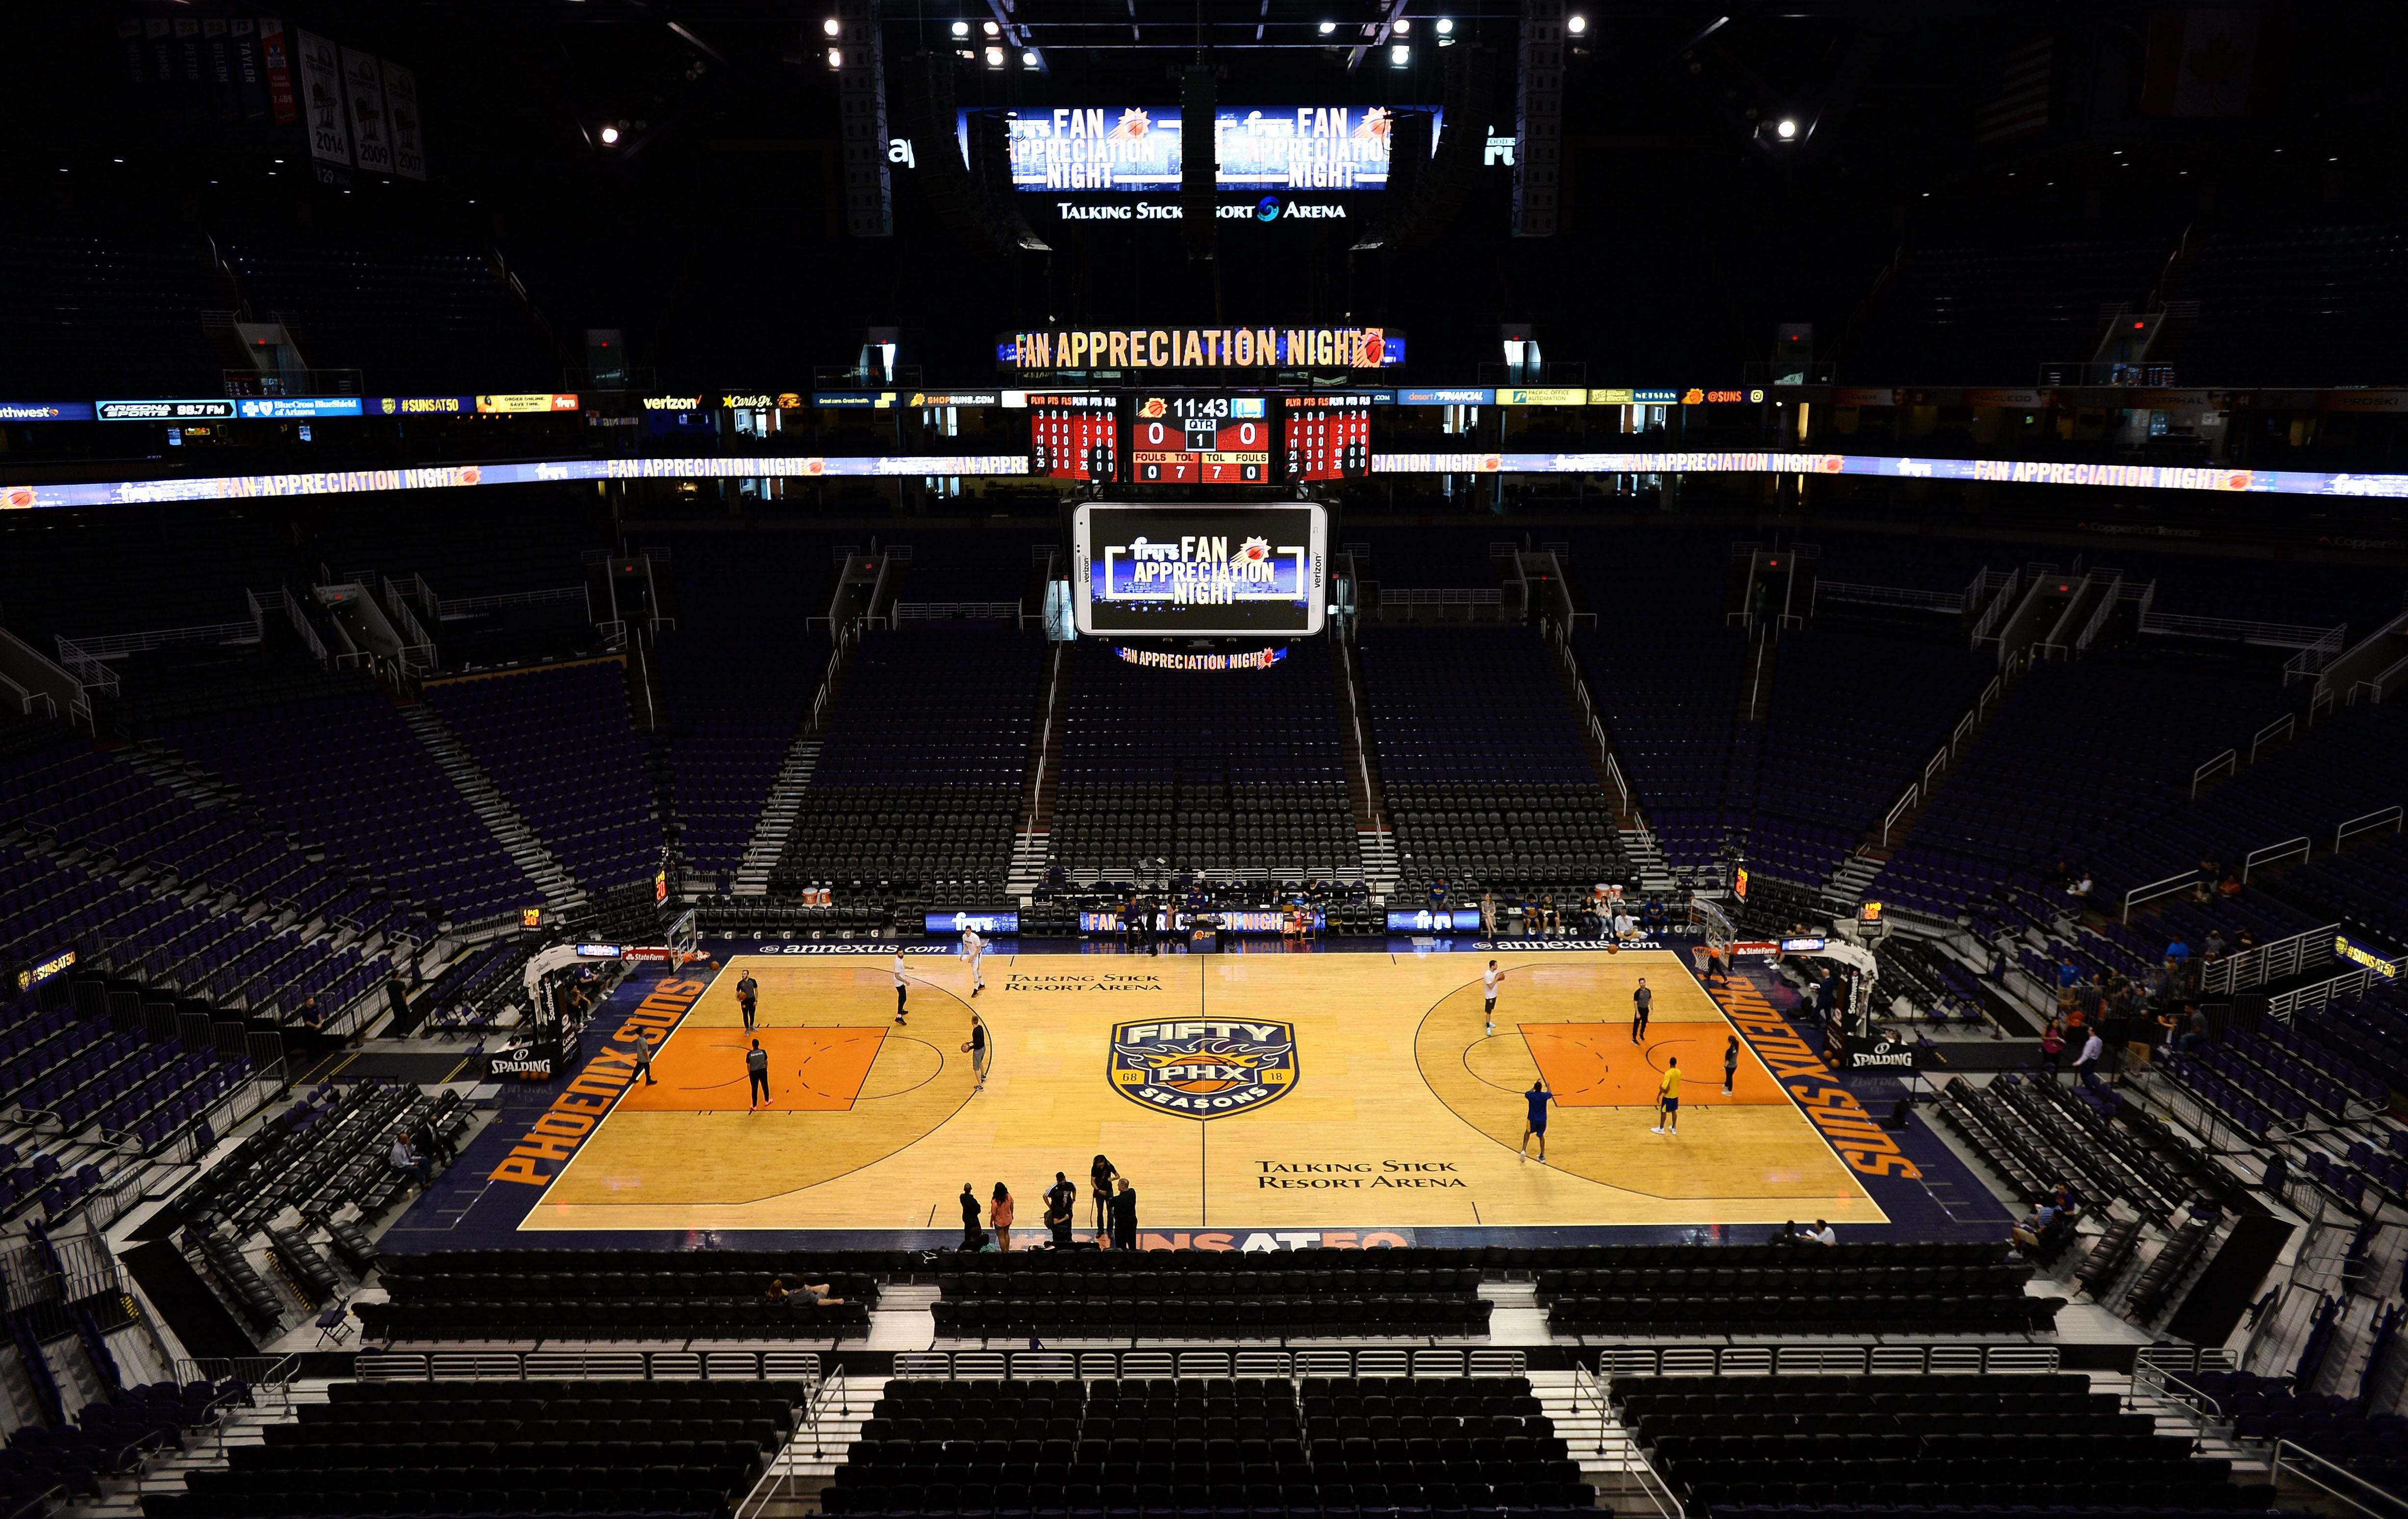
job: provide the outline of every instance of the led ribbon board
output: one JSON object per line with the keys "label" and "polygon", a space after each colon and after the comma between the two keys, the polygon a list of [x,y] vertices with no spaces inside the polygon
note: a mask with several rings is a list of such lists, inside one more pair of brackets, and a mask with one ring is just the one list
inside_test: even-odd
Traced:
{"label": "led ribbon board", "polygon": [[1326,511],[1317,504],[1150,506],[1094,503],[1077,508],[1073,525],[1075,612],[1080,632],[1091,636],[1309,636],[1320,632],[1326,610]]}

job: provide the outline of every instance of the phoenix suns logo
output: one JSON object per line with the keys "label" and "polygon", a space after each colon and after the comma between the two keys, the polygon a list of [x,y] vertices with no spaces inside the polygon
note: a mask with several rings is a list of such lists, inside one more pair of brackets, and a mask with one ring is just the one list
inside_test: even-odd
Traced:
{"label": "phoenix suns logo", "polygon": [[1125,1022],[1113,1025],[1107,1075],[1114,1089],[1140,1106],[1179,1116],[1208,1119],[1263,1106],[1291,1092],[1298,1075],[1294,1027],[1285,1022]]}

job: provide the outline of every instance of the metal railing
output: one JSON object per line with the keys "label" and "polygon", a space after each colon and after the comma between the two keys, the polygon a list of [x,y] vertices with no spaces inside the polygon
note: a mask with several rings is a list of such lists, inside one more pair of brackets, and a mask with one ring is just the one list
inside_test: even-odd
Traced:
{"label": "metal railing", "polygon": [[2243,859],[2240,878],[2245,884],[2255,867],[2275,864],[2292,858],[2307,859],[2312,852],[2312,844],[2308,836],[2300,836],[2252,851]]}
{"label": "metal railing", "polygon": [[1819,607],[1819,601],[1827,596],[1836,601],[1906,608],[1961,616],[1966,607],[1966,594],[1925,591],[1920,589],[1818,580],[1810,601],[1810,610]]}
{"label": "metal railing", "polygon": [[98,689],[112,696],[121,694],[118,675],[95,653],[62,636],[53,636],[59,653],[58,663],[87,690]]}
{"label": "metal railing", "polygon": [[2318,1010],[2339,999],[2363,992],[2371,982],[2372,971],[2359,966],[2322,982],[2278,994],[2269,999],[2268,1015],[2287,1022],[2301,1013]]}
{"label": "metal railing", "polygon": [[994,620],[1015,620],[1021,615],[1021,605],[1018,601],[962,602],[898,602],[893,605],[888,615],[894,621],[953,619]]}
{"label": "metal railing", "polygon": [[1993,594],[1970,633],[1971,646],[1977,649],[1996,637],[1999,624],[2006,619],[2020,600],[2022,570],[2006,571],[2005,580]]}
{"label": "metal railing", "polygon": [[1379,597],[1382,606],[1502,606],[1502,588],[1392,588],[1382,586]]}
{"label": "metal railing", "polygon": [[2128,890],[2124,896],[2121,920],[2128,924],[2133,907],[2179,893],[2191,887],[2199,879],[2198,873],[2193,869]]}
{"label": "metal railing", "polygon": [[1904,792],[1885,816],[1882,826],[1882,847],[1888,848],[1892,831],[1902,817],[1914,808],[1921,795],[1921,782],[1909,782]]}
{"label": "metal railing", "polygon": [[230,1378],[239,1380],[250,1388],[254,1404],[281,1408],[290,1406],[292,1383],[299,1374],[299,1356],[292,1353],[280,1356],[178,1358],[175,1364],[177,1379],[181,1384],[198,1381],[222,1382]]}
{"label": "metal railing", "polygon": [[2321,673],[2325,666],[2345,647],[2347,623],[2329,628],[2316,642],[2300,650],[2283,666],[2283,684],[2287,686],[2312,680]]}
{"label": "metal railing", "polygon": [[[2074,652],[2086,652],[2116,609],[2128,583],[2122,580],[2119,572],[2110,572],[2118,575],[2085,625],[2075,637],[2072,646]],[[2149,582],[2152,590],[2155,582]]]}
{"label": "metal railing", "polygon": [[2361,693],[2371,705],[2379,705],[2385,700],[2396,683],[2408,675],[2408,656],[2404,656],[2374,675],[2351,683],[2346,695],[2346,704],[2354,706],[2361,699]]}
{"label": "metal railing", "polygon": [[2261,747],[2277,738],[2290,738],[2296,737],[2297,725],[2296,714],[2286,714],[2264,726],[2253,736],[2248,762],[2255,764]]}
{"label": "metal railing", "polygon": [[83,635],[71,641],[63,635],[53,635],[64,665],[74,670],[74,655],[100,662],[130,653],[184,643],[256,641],[259,630],[255,622],[233,622],[117,634]]}
{"label": "metal railing", "polygon": [[437,601],[437,613],[438,622],[479,615],[505,607],[540,604],[557,601],[587,598],[587,589],[582,583],[540,590],[477,596],[448,598]]}
{"label": "metal railing", "polygon": [[1051,1351],[919,1351],[896,1354],[894,1376],[909,1380],[983,1380],[1258,1377],[1267,1378],[1383,1376],[1400,1377],[1526,1376],[1526,1353],[1513,1349],[1466,1350],[1402,1347],[1332,1347],[1286,1350],[1174,1349]]}
{"label": "metal railing", "polygon": [[2340,824],[2335,829],[2333,850],[2340,851],[2344,840],[2359,833],[2370,831],[2389,824],[2397,833],[2402,826],[2403,809],[2401,805],[2396,804]]}
{"label": "metal railing", "polygon": [[2238,753],[2236,749],[2228,749],[2195,768],[2190,783],[2189,795],[2195,800],[2201,785],[2209,779],[2219,773],[2229,775],[2237,769]]}
{"label": "metal railing", "polygon": [[1635,1438],[1613,1417],[1607,1390],[1586,1366],[1575,1366],[1571,1395],[1576,1413],[1584,1412],[1597,1421],[1597,1436],[1591,1458],[1601,1466],[1607,1455],[1606,1437],[1609,1426],[1622,1430],[1624,1440],[1613,1469],[1618,1477],[1636,1480],[1628,1482],[1663,1519],[1685,1519],[1685,1510],[1637,1445]]}
{"label": "metal railing", "polygon": [[842,1408],[849,1395],[845,1371],[839,1364],[814,1389],[810,1399],[800,1407],[794,1433],[772,1459],[751,1492],[734,1507],[733,1519],[760,1519],[773,1503],[789,1500],[798,1496],[792,1493],[800,1454],[798,1448],[807,1437],[811,1442],[811,1458],[824,1459],[827,1454],[824,1433],[825,1415],[831,1402]]}
{"label": "metal railing", "polygon": [[1607,1346],[1597,1349],[1598,1370],[1608,1378],[1629,1376],[1755,1376],[1794,1374],[1887,1374],[1918,1375],[1970,1372],[2007,1374],[2053,1373],[2059,1369],[2059,1347],[2045,1344],[1956,1342],[1881,1344],[1816,1344]]}
{"label": "metal railing", "polygon": [[2209,994],[2226,994],[2249,989],[2298,974],[2331,961],[2338,925],[2328,924],[2209,962],[2201,967],[2200,991]]}
{"label": "metal railing", "polygon": [[2143,612],[2138,630],[2143,633],[2202,638],[2299,650],[2302,652],[2325,648],[2337,653],[2346,634],[2346,624],[2329,627],[2160,612],[2152,609]]}
{"label": "metal railing", "polygon": [[2271,1471],[2272,1484],[2279,1491],[2286,1474],[2372,1519],[2398,1519],[2408,1514],[2408,1498],[2384,1490],[2329,1459],[2286,1439],[2274,1443]]}
{"label": "metal railing", "polygon": [[362,1351],[355,1359],[353,1375],[360,1382],[523,1381],[577,1380],[617,1381],[803,1381],[818,1387],[823,1369],[819,1352],[805,1350],[647,1350],[623,1349],[402,1353]]}

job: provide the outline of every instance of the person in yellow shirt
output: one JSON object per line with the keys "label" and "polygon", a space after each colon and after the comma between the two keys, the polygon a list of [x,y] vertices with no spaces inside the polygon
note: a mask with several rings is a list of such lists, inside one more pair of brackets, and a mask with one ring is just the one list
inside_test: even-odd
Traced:
{"label": "person in yellow shirt", "polygon": [[1675,1056],[1668,1059],[1668,1067],[1659,1087],[1659,1124],[1650,1131],[1656,1134],[1677,1134],[1677,1113],[1682,1075]]}

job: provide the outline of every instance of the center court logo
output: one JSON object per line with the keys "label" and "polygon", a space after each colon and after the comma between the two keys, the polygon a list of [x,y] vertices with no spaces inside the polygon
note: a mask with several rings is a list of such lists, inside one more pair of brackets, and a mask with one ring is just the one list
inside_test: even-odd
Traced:
{"label": "center court logo", "polygon": [[1287,1022],[1123,1022],[1112,1025],[1107,1077],[1115,1091],[1143,1107],[1179,1116],[1208,1119],[1264,1106],[1292,1092],[1298,1074],[1295,1030]]}

